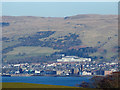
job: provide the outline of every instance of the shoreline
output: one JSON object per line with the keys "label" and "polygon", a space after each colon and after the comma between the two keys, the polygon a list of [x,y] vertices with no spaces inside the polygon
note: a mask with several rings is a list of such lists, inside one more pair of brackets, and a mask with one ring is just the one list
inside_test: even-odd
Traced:
{"label": "shoreline", "polygon": [[96,75],[68,75],[64,76],[60,75],[32,75],[24,74],[20,74],[16,75],[15,73],[15,75],[13,74],[11,75],[0,75],[3,77],[23,77],[21,76],[25,77],[24,76],[28,77],[26,76],[31,77],[33,76],[38,77],[43,77],[41,76],[48,77],[92,77]]}

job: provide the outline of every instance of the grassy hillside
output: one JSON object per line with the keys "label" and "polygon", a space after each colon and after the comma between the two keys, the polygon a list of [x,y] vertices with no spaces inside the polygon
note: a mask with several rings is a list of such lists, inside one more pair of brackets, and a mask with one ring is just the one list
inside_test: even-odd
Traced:
{"label": "grassy hillside", "polygon": [[43,55],[48,56],[53,53],[55,52],[59,52],[61,50],[55,50],[51,48],[45,47],[36,47],[30,46],[32,47],[28,46],[23,46],[25,47],[22,46],[20,47],[14,48],[14,50],[7,53],[4,55],[7,55],[7,58],[5,59],[12,59],[10,60],[19,58],[20,59],[28,57],[37,56],[42,56]]}
{"label": "grassy hillside", "polygon": [[[116,58],[117,54],[118,38],[118,29],[117,25],[118,23],[118,19],[117,15],[78,15],[74,16],[60,18],[58,17],[43,17],[23,16],[3,16],[3,21],[1,22],[6,22],[8,26],[3,26],[3,32],[2,32],[4,40],[3,41],[3,50],[4,48],[3,57],[6,61],[7,60],[14,58],[15,59],[19,59],[22,57],[20,56],[14,56],[16,55],[20,52],[22,52],[27,53],[25,57],[29,57],[29,55],[34,56],[39,56],[43,53],[45,55],[51,54],[58,51],[51,49],[63,50],[78,46],[82,45],[83,46],[96,48],[97,46],[97,52],[91,53],[89,53],[89,56],[95,56],[99,57],[103,56],[105,60],[106,59],[111,60],[111,59]],[[43,49],[45,50],[44,51],[39,49],[42,47],[47,47]],[[49,52],[43,52],[47,50]],[[51,48],[50,50],[47,48]]]}

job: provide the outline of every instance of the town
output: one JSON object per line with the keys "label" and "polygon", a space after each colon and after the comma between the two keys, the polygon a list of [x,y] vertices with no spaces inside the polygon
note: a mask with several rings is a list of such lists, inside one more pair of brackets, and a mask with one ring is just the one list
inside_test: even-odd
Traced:
{"label": "town", "polygon": [[30,63],[14,64],[10,64],[2,65],[2,71],[1,75],[4,76],[8,76],[6,75],[11,76],[83,76],[100,75],[108,75],[112,73],[113,72],[118,71],[118,60],[114,60],[113,62],[103,62],[101,63],[97,61],[92,61],[91,58],[82,58],[75,56],[66,56],[62,55],[64,56],[60,59],[56,59],[58,60],[56,62],[34,63]]}

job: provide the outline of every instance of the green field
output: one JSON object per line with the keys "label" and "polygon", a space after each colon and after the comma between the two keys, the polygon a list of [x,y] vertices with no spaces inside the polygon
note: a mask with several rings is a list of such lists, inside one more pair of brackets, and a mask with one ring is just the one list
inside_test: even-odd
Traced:
{"label": "green field", "polygon": [[73,87],[65,86],[51,85],[38,84],[26,83],[2,83],[2,88],[76,88],[78,87]]}
{"label": "green field", "polygon": [[78,88],[80,90],[96,90],[98,89],[94,89],[92,88],[93,89],[85,88],[74,87],[66,86],[52,85],[50,85],[38,84],[26,83],[2,83],[2,88],[76,88],[77,89]]}
{"label": "green field", "polygon": [[59,52],[61,50],[55,50],[51,48],[47,47],[43,47],[35,46],[37,47],[32,46],[28,46],[24,47],[26,46],[22,47],[23,46],[15,48],[14,47],[13,51],[11,51],[6,54],[7,56],[6,60],[7,59],[21,59],[26,57],[39,56],[43,55],[48,56],[53,53],[55,52]]}

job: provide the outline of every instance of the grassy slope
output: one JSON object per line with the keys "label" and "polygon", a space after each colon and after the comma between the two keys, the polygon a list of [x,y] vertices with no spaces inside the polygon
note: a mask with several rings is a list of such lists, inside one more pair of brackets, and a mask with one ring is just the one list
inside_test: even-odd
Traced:
{"label": "grassy slope", "polygon": [[79,88],[79,90],[98,90],[96,89],[92,89],[84,88],[74,87],[66,86],[52,85],[36,84],[28,83],[2,83],[2,88]]}
{"label": "grassy slope", "polygon": [[[19,58],[19,59],[27,57],[35,56],[46,55],[46,56],[51,54],[55,52],[59,52],[61,50],[55,50],[51,48],[45,47],[35,47],[31,46],[29,47],[25,46],[27,47],[23,46],[25,47],[22,46],[20,47],[14,48],[14,50],[9,52],[6,54],[7,56],[6,60],[7,59],[11,59],[15,58],[13,59],[17,58],[15,59]],[[25,53],[25,55],[24,56],[20,55],[17,55],[20,53],[22,54]]]}

